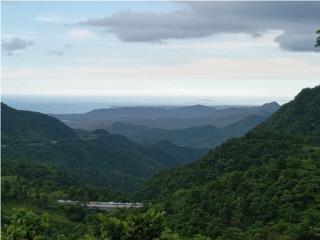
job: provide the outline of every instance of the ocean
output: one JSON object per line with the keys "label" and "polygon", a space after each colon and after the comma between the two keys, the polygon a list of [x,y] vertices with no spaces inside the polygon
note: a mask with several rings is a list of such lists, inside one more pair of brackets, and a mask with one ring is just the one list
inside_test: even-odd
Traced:
{"label": "ocean", "polygon": [[78,97],[63,96],[2,96],[1,101],[14,108],[21,110],[27,110],[45,113],[59,114],[74,113],[85,113],[95,109],[120,107],[129,106],[143,106],[166,107],[173,107],[188,106],[198,104],[209,106],[221,107],[232,106],[249,106],[260,105],[273,100],[261,99],[252,99],[220,98],[213,98],[185,97],[172,97],[128,96],[117,96],[113,97],[97,96],[76,96]]}

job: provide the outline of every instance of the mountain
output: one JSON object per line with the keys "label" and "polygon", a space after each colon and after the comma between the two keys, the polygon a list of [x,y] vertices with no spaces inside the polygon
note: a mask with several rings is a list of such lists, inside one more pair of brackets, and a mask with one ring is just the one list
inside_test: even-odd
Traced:
{"label": "mountain", "polygon": [[268,130],[269,129],[276,129],[282,132],[288,132],[302,134],[312,134],[319,135],[320,133],[319,122],[320,124],[320,88],[319,86],[312,89],[304,89],[300,94],[295,97],[294,101],[289,104],[284,105],[281,109],[274,114],[268,121],[262,124],[261,128]]}
{"label": "mountain", "polygon": [[[205,150],[179,146],[166,142],[160,142],[153,145],[144,145],[138,144],[120,135],[113,135],[102,129],[83,133],[80,137],[71,129],[55,118],[39,113],[22,111],[18,111],[3,104],[2,113],[2,126],[5,145],[2,146],[2,161],[18,161],[22,162],[29,161],[40,164],[46,163],[59,167],[69,174],[71,174],[78,182],[95,186],[103,186],[111,188],[117,191],[130,191],[138,186],[146,179],[150,177],[158,170],[190,162],[198,158],[205,153]],[[158,151],[158,147],[164,150]],[[167,147],[168,151],[164,151]]]}
{"label": "mountain", "polygon": [[229,138],[242,136],[244,134],[266,119],[270,115],[266,114],[257,114],[248,116],[234,123],[221,128],[219,128],[209,125],[170,130],[157,128],[152,128],[136,125],[117,122],[115,123],[108,129],[111,133],[124,135],[134,141],[141,142],[149,142],[153,143],[162,140],[167,140],[175,144],[199,148],[211,148],[217,146]]}
{"label": "mountain", "polygon": [[199,233],[217,239],[319,239],[320,233],[320,211],[319,207],[320,191],[320,136],[319,132],[320,122],[319,114],[320,98],[320,85],[312,89],[305,89],[292,101],[283,106],[264,122],[240,138],[230,140],[212,150],[200,160],[186,166],[167,171],[163,171],[147,182],[137,195],[137,199],[144,199],[159,209],[166,211],[171,228],[183,235],[188,236]]}
{"label": "mountain", "polygon": [[280,105],[276,102],[271,102],[269,103],[263,104],[263,105],[259,107],[259,109],[261,112],[268,113],[272,113],[279,109]]}
{"label": "mountain", "polygon": [[10,107],[3,103],[1,103],[1,136],[2,144],[12,143],[33,142],[41,142],[60,141],[64,141],[76,139],[76,135],[73,130],[58,120],[41,113],[26,111],[16,110]]}
{"label": "mountain", "polygon": [[129,124],[144,126],[151,128],[174,129],[179,129],[198,126],[212,125],[218,127],[223,127],[251,115],[264,114],[271,114],[275,108],[280,107],[275,103],[265,104],[262,110],[261,107],[228,107],[220,109],[199,105],[183,107],[173,107],[169,108],[161,107],[124,107],[105,109],[99,109],[83,114],[56,114],[52,115],[60,120],[72,128],[78,128],[88,130],[92,130],[100,128],[109,128],[113,123],[118,122]]}

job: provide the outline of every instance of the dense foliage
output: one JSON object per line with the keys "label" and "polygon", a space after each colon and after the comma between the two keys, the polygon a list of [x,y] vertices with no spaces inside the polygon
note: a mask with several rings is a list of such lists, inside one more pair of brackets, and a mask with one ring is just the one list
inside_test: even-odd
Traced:
{"label": "dense foliage", "polygon": [[199,234],[186,238],[181,238],[178,233],[174,233],[168,228],[163,211],[159,212],[154,209],[147,209],[127,211],[117,211],[109,213],[108,212],[93,214],[87,214],[81,221],[61,230],[53,229],[51,225],[52,223],[50,217],[47,213],[39,214],[25,208],[18,208],[13,210],[13,213],[8,224],[5,224],[2,230],[2,237],[6,240],[28,240],[32,239],[37,240],[53,239],[64,240],[102,240],[106,239],[111,240],[192,240],[210,240],[210,238],[204,237]]}
{"label": "dense foliage", "polygon": [[320,122],[319,112],[320,100],[320,86],[313,89],[305,89],[291,102],[281,108],[267,121],[241,138],[228,141],[210,152],[201,160],[189,166],[170,171],[165,171],[159,174],[149,182],[139,194],[155,204],[167,213],[170,225],[173,229],[187,236],[198,233],[219,239],[320,239],[320,213],[319,209],[320,191],[320,136],[319,132]]}
{"label": "dense foliage", "polygon": [[124,195],[110,190],[105,187],[97,187],[90,185],[82,184],[71,174],[52,165],[46,164],[40,164],[32,162],[10,161],[3,161],[2,164],[1,190],[2,196],[2,203],[4,204],[15,201],[21,201],[33,203],[39,206],[46,206],[48,200],[65,199],[78,200],[82,200],[86,201],[91,200],[119,200],[124,199]]}
{"label": "dense foliage", "polygon": [[43,240],[47,239],[47,233],[49,226],[49,220],[47,214],[38,215],[32,212],[22,208],[18,209],[15,209],[10,221],[10,224],[6,226],[4,230],[4,234],[2,235],[3,239],[8,240],[13,240],[20,239],[18,240],[28,239]]}
{"label": "dense foliage", "polygon": [[[51,165],[45,164],[37,164],[32,162],[10,161],[2,161],[1,194],[2,201],[1,210],[1,218],[3,234],[4,239],[57,239],[57,235],[66,235],[89,215],[94,215],[95,211],[90,212],[82,206],[65,206],[57,203],[57,199],[68,199],[82,201],[128,201],[128,197],[123,194],[114,192],[107,188],[81,184],[71,175],[60,169]],[[50,226],[38,232],[37,227],[40,217],[36,217],[35,213],[41,216],[43,212],[47,212],[49,217]],[[66,239],[78,239],[82,235],[77,235],[78,230],[75,229],[73,235],[79,236]],[[30,237],[29,231],[35,231],[36,236]],[[31,209],[33,213],[29,213]]]}

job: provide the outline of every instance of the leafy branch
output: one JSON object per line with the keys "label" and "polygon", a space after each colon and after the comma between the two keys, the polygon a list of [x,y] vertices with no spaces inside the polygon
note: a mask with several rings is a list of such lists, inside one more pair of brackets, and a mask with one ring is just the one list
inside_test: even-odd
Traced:
{"label": "leafy branch", "polygon": [[320,47],[320,30],[319,28],[316,32],[317,35],[318,33],[318,36],[316,40],[316,44],[315,47]]}

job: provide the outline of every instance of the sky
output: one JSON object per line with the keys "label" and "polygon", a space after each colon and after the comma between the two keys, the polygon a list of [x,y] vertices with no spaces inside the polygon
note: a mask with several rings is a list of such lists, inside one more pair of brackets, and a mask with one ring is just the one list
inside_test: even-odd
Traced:
{"label": "sky", "polygon": [[181,99],[206,104],[258,104],[269,101],[276,101],[283,103],[290,100],[303,88],[320,84],[320,51],[314,47],[315,30],[320,28],[320,2],[4,2],[2,6],[2,95],[6,96],[87,97],[105,97],[119,99],[123,98],[131,102],[142,98],[147,104],[150,99],[159,104],[171,101],[177,105]]}

